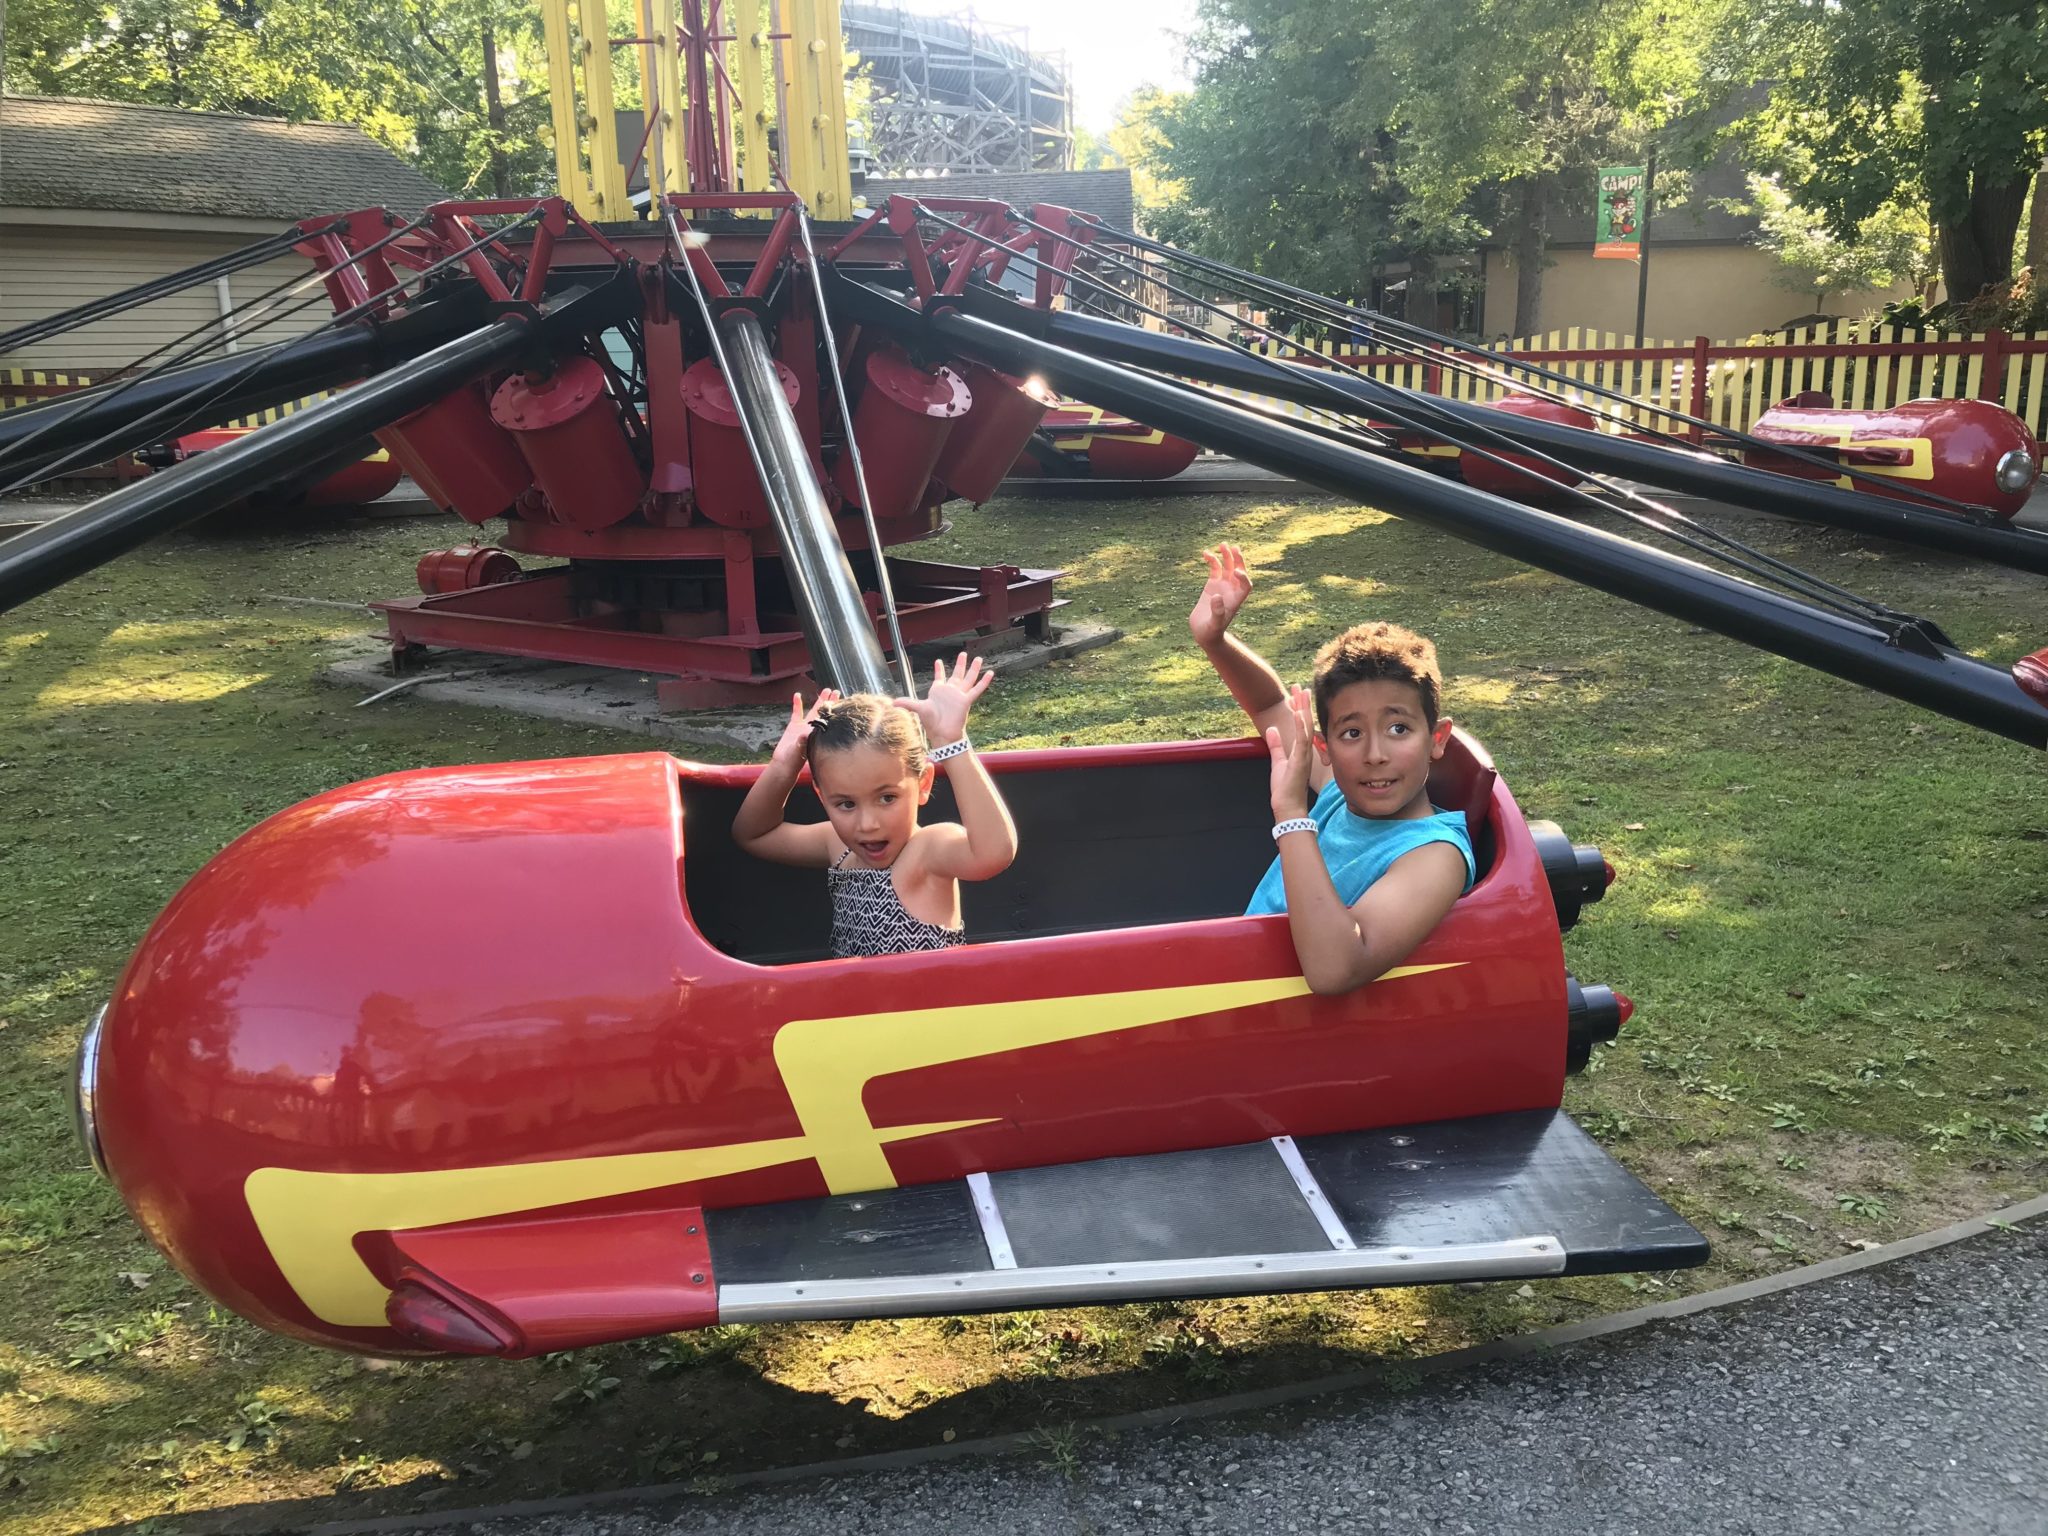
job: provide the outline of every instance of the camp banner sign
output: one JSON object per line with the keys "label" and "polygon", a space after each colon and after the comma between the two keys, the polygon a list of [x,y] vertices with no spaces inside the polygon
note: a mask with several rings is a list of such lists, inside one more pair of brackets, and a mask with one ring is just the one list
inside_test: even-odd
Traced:
{"label": "camp banner sign", "polygon": [[1646,176],[1642,166],[1599,169],[1595,258],[1639,258]]}

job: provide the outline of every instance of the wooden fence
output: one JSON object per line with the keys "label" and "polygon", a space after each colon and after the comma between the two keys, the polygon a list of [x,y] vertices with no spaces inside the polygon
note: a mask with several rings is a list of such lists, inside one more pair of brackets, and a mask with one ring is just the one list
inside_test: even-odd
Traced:
{"label": "wooden fence", "polygon": [[[1621,419],[1601,421],[1604,430],[1622,431],[1624,422],[1643,428],[1703,435],[1666,414],[1675,410],[1736,430],[1747,430],[1770,405],[1805,390],[1824,391],[1842,408],[1875,409],[1926,397],[1995,399],[2027,422],[2037,437],[2048,436],[2048,334],[2011,335],[2001,331],[1966,337],[1927,338],[1919,333],[1843,319],[1764,341],[1650,340],[1574,328],[1495,345],[1486,354],[1544,365],[1583,385],[1612,390],[1631,398],[1621,405],[1587,393],[1586,404]],[[1491,401],[1520,387],[1564,387],[1497,366],[1469,351],[1420,358],[1413,352],[1373,352],[1326,345],[1314,349],[1391,384],[1466,401]],[[1280,357],[1297,355],[1285,346],[1261,339],[1254,350]]]}

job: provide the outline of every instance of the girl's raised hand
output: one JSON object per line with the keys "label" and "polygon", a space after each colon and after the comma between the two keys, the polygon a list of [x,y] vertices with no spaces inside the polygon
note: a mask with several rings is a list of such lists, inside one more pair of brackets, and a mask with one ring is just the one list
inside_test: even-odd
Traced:
{"label": "girl's raised hand", "polygon": [[1313,699],[1309,691],[1297,685],[1292,688],[1288,702],[1295,726],[1291,741],[1284,742],[1278,727],[1269,727],[1265,733],[1271,766],[1270,787],[1271,808],[1276,821],[1307,816],[1311,798],[1309,791],[1310,775],[1315,753]]}
{"label": "girl's raised hand", "polygon": [[1209,570],[1209,576],[1189,617],[1190,630],[1198,644],[1207,647],[1220,643],[1230,624],[1249,596],[1252,584],[1245,558],[1237,546],[1226,542],[1219,544],[1215,550],[1202,550],[1202,557]]}
{"label": "girl's raised hand", "polygon": [[899,698],[894,703],[918,716],[924,727],[928,743],[935,747],[949,744],[962,738],[971,706],[991,684],[995,675],[992,669],[985,671],[980,656],[971,660],[964,651],[959,654],[949,676],[942,661],[935,661],[933,682],[925,699]]}
{"label": "girl's raised hand", "polygon": [[790,718],[771,755],[771,763],[786,766],[797,766],[803,762],[812,723],[820,709],[841,697],[837,690],[827,688],[821,690],[814,704],[806,711],[800,692],[793,695]]}

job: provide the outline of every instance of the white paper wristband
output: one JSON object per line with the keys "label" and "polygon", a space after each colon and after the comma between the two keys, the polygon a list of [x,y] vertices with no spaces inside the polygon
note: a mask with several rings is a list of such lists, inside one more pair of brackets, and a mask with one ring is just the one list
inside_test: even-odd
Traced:
{"label": "white paper wristband", "polygon": [[1279,821],[1272,827],[1272,835],[1275,841],[1287,834],[1295,832],[1307,832],[1319,835],[1319,825],[1310,817],[1298,817]]}
{"label": "white paper wristband", "polygon": [[927,755],[928,761],[935,764],[944,762],[971,750],[971,742],[964,736],[957,741],[931,749]]}

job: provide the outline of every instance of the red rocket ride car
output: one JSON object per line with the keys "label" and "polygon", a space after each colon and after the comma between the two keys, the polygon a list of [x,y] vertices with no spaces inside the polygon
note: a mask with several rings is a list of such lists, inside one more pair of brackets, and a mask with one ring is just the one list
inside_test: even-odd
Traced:
{"label": "red rocket ride car", "polygon": [[205,1293],[272,1330],[341,1349],[523,1355],[726,1321],[903,1314],[1699,1263],[1705,1243],[1557,1110],[1565,1073],[1630,1012],[1626,998],[1567,976],[1559,936],[1610,877],[1598,854],[1524,818],[1475,743],[1458,737],[1432,782],[1440,804],[1464,808],[1482,859],[1479,882],[1408,961],[1349,996],[1311,995],[1281,917],[1236,916],[1267,859],[1264,745],[1252,740],[991,754],[1025,838],[1013,870],[969,891],[967,946],[894,958],[824,959],[828,910],[816,875],[746,858],[730,841],[732,815],[758,768],[687,765],[660,753],[406,772],[340,788],[278,813],[195,874],[149,930],[81,1049],[77,1107],[85,1140],[149,1236]]}
{"label": "red rocket ride car", "polygon": [[[304,479],[272,489],[262,500],[268,505],[326,508],[363,505],[378,500],[395,489],[403,475],[400,464],[385,450],[373,442],[365,444],[361,456],[309,481]],[[238,426],[209,429],[185,434],[143,456],[145,461],[162,468],[239,441],[255,428]]]}
{"label": "red rocket ride car", "polygon": [[1191,441],[1081,402],[1062,400],[1049,409],[1010,473],[1021,478],[1083,478],[1105,480],[1163,480],[1179,474],[1193,462],[1200,449]]}
{"label": "red rocket ride car", "polygon": [[[1987,507],[2008,520],[2024,507],[2042,466],[2042,447],[2023,420],[1992,401],[1969,399],[1920,399],[1877,411],[1838,409],[1826,393],[1809,390],[1768,409],[1750,429],[1753,436],[1830,458],[1842,466],[1898,483],[1895,491],[1881,481],[1854,480],[1858,489],[1909,498],[1917,491],[1929,491],[1956,501]],[[1851,486],[1850,476],[1831,476],[1826,466],[1752,447],[1744,452],[1745,463],[1795,476]]]}

